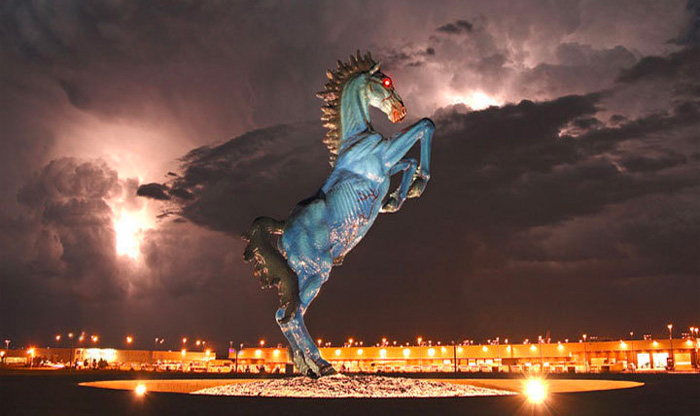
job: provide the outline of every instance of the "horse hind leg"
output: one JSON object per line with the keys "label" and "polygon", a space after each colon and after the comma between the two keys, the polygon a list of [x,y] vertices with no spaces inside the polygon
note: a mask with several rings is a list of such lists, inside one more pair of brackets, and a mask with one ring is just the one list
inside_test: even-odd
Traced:
{"label": "horse hind leg", "polygon": [[282,234],[285,223],[266,217],[258,217],[253,223],[248,231],[241,237],[248,242],[244,251],[244,261],[254,263],[254,275],[260,279],[261,288],[270,288],[275,285],[278,290],[280,308],[285,311],[282,320],[289,320],[292,314],[297,308],[299,297],[298,280],[296,274],[289,266],[286,259],[278,249],[274,237]]}
{"label": "horse hind leg", "polygon": [[[304,321],[303,317],[302,306],[300,305],[290,319],[283,323],[278,321],[280,327],[285,337],[289,341],[292,352],[291,356],[294,364],[301,373],[309,377],[316,378],[324,376],[332,375],[337,373],[331,364],[322,357],[318,348],[311,338]],[[281,308],[277,313],[276,317],[281,317],[284,313]]]}

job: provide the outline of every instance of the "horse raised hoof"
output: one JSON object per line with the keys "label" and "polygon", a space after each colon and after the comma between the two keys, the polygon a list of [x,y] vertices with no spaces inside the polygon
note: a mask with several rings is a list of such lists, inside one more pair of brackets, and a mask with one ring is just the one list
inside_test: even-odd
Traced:
{"label": "horse raised hoof", "polygon": [[414,180],[407,194],[407,198],[417,198],[421,196],[425,189],[429,178],[427,177],[418,176]]}
{"label": "horse raised hoof", "polygon": [[399,209],[399,202],[397,197],[392,194],[385,202],[380,210],[381,213],[393,213],[398,211]]}

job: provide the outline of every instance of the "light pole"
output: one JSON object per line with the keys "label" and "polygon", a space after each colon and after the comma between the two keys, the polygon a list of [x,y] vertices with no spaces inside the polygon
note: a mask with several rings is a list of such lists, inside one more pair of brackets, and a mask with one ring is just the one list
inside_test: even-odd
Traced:
{"label": "light pole", "polygon": [[418,337],[417,340],[418,344],[419,362],[420,367],[419,371],[422,372],[423,368],[422,355],[422,347],[421,349],[422,341],[422,337]]}
{"label": "light pole", "polygon": [[632,359],[633,369],[636,370],[637,366],[636,354],[635,350],[634,341],[634,337],[633,339],[634,332],[632,331],[630,331],[630,339],[632,354]]}
{"label": "light pole", "polygon": [[691,337],[695,338],[694,339],[695,361],[695,366],[696,370],[700,368],[700,360],[698,356],[698,336],[699,328],[697,327],[691,327],[690,329],[691,333]]}
{"label": "light pole", "polygon": [[675,367],[675,356],[673,346],[672,332],[673,326],[670,322],[667,326],[667,327],[669,331],[669,335],[671,354],[671,360],[668,366],[669,371],[673,371]]}
{"label": "light pole", "polygon": [[157,345],[159,344],[163,344],[164,340],[164,338],[155,337],[154,342],[154,348],[152,354],[152,361],[155,365],[155,360]]}
{"label": "light pole", "polygon": [[238,367],[239,353],[242,349],[244,344],[242,343],[239,344],[239,349],[236,350],[235,359],[235,368],[234,372],[237,373],[238,373]]}
{"label": "light pole", "polygon": [[71,347],[69,359],[70,359],[69,366],[69,368],[72,372],[74,368],[74,336],[72,332],[71,331],[68,335],[68,336],[71,342]]}
{"label": "light pole", "polygon": [[583,333],[584,354],[584,370],[587,374],[588,370],[587,351],[586,341],[587,335]]}
{"label": "light pole", "polygon": [[456,345],[454,340],[452,341],[453,351],[453,357],[454,371],[455,375],[458,371],[457,356],[457,354]]}

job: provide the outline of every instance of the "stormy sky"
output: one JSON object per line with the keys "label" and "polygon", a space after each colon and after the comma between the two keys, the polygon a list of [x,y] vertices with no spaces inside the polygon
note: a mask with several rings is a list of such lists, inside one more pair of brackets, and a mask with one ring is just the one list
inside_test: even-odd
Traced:
{"label": "stormy sky", "polygon": [[424,116],[435,121],[431,182],[422,198],[408,201],[397,214],[381,215],[366,238],[333,273],[306,316],[311,335],[338,343],[351,336],[372,344],[385,335],[402,343],[419,337],[444,341],[501,337],[520,341],[550,332],[553,339],[578,338],[584,333],[617,339],[630,332],[663,335],[668,321],[682,329],[700,323],[700,108],[699,1],[443,1],[292,2],[284,1],[91,1],[33,2],[8,0],[0,5],[0,335],[18,345],[51,345],[54,334],[74,331],[100,334],[102,345],[120,346],[128,333],[145,349],[159,336],[175,349],[181,337],[208,339],[215,348],[265,338],[270,343],[283,342],[273,318],[276,293],[262,290],[242,260],[243,243],[238,237],[256,216],[286,217],[296,202],[314,194],[330,171],[316,92],[323,87],[326,69],[356,50],[370,50],[407,104],[408,120],[394,127],[379,112],[373,112],[375,127],[388,135]]}

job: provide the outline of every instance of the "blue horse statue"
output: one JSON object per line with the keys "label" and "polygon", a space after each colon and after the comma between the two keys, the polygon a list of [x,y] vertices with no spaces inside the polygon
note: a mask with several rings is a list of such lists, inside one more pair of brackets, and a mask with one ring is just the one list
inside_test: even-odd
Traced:
{"label": "blue horse statue", "polygon": [[[422,194],[430,177],[430,154],[434,123],[426,117],[388,139],[374,130],[370,121],[369,105],[378,108],[395,124],[406,116],[406,109],[390,78],[383,74],[369,52],[362,57],[358,50],[356,57],[351,55],[348,63],[338,62],[338,69],[327,71],[328,80],[324,90],[316,94],[325,101],[322,118],[328,131],[324,140],[330,152],[331,173],[315,195],[298,203],[285,222],[266,217],[258,217],[243,237],[248,243],[244,253],[244,261],[254,263],[254,275],[259,278],[263,288],[276,286],[280,297],[280,304],[275,317],[290,346],[293,363],[301,373],[311,377],[319,377],[337,373],[331,364],[322,357],[304,323],[305,312],[329,277],[332,267],[342,264],[343,258],[366,235],[379,213],[390,213],[398,211],[407,198],[417,198]],[[403,175],[399,187],[389,195],[390,178],[399,172]],[[420,140],[420,162],[406,156],[407,152]]]}

